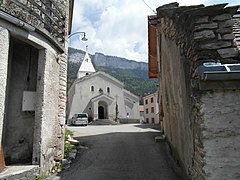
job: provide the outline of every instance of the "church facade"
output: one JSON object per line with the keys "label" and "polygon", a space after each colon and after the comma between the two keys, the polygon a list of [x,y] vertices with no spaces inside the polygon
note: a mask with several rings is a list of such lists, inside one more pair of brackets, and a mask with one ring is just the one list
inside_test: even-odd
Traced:
{"label": "church facade", "polygon": [[68,119],[71,119],[75,113],[87,113],[92,120],[103,119],[108,119],[113,120],[117,118],[122,119],[128,118],[131,119],[140,119],[139,106],[139,97],[124,89],[124,84],[108,74],[100,71],[96,72],[93,66],[90,58],[87,52],[78,72],[77,78],[71,87],[68,93],[68,104],[67,111]]}

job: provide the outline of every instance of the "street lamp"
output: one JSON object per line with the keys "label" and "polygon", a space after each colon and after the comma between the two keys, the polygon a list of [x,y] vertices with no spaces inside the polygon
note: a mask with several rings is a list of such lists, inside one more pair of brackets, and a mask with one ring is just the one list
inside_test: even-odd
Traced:
{"label": "street lamp", "polygon": [[83,41],[87,41],[88,39],[86,37],[86,33],[85,32],[76,32],[74,33],[69,35],[68,38],[68,39],[74,35],[79,34],[83,33],[81,34],[83,34],[83,37],[80,39]]}

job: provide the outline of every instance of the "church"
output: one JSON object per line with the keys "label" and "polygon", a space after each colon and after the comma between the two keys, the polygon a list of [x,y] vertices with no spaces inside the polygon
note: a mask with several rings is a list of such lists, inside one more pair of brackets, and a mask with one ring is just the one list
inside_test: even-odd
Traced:
{"label": "church", "polygon": [[104,72],[100,71],[96,71],[93,65],[88,53],[86,52],[85,56],[81,65],[78,71],[77,78],[69,90],[68,95],[68,100],[67,115],[68,119],[72,118],[74,114],[79,113],[87,113],[90,119],[95,120],[106,119],[115,120],[116,118],[121,119],[140,119],[139,106],[139,97],[130,92],[124,88],[124,84],[115,78]]}

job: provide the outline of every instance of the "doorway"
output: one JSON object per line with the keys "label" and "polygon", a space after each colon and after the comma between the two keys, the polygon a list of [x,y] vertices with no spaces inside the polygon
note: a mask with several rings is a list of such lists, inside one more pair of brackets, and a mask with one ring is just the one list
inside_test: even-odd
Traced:
{"label": "doorway", "polygon": [[[4,121],[3,128],[3,135],[2,139],[3,143],[4,154],[6,165],[21,164],[32,164],[33,148],[34,127],[35,121],[35,113],[34,108],[30,110],[24,111],[23,105],[24,93],[35,93],[37,88],[38,57],[38,49],[18,39],[12,38],[10,42],[9,58],[8,63],[8,75],[7,79],[6,100],[6,105]],[[27,98],[33,98],[28,96]]]}
{"label": "doorway", "polygon": [[106,102],[104,101],[99,101],[98,104],[98,119],[108,119],[108,106]]}
{"label": "doorway", "polygon": [[105,119],[104,116],[104,107],[100,106],[98,108],[98,119]]}

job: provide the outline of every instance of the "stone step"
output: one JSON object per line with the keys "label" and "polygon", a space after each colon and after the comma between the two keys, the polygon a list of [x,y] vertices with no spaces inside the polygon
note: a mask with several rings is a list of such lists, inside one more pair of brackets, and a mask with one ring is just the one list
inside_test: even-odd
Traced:
{"label": "stone step", "polygon": [[112,120],[108,119],[98,119],[94,121],[92,121],[90,125],[117,125],[118,123]]}
{"label": "stone step", "polygon": [[36,180],[36,178],[39,174],[39,166],[33,165],[14,165],[12,166],[6,166],[6,168],[0,174],[0,179],[9,180]]}

